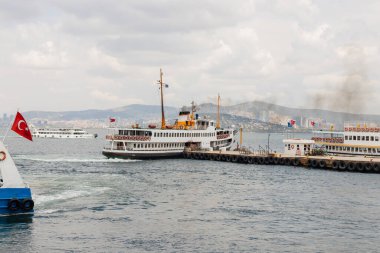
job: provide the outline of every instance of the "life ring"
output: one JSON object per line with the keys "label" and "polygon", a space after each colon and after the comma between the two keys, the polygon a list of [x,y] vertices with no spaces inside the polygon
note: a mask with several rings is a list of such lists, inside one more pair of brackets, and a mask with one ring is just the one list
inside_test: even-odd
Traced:
{"label": "life ring", "polygon": [[20,203],[18,199],[11,199],[8,203],[8,209],[12,211],[17,211],[20,207]]}
{"label": "life ring", "polygon": [[179,126],[179,129],[183,130],[185,128],[183,126]]}
{"label": "life ring", "polygon": [[0,151],[0,161],[4,161],[6,158],[6,153],[4,151]]}
{"label": "life ring", "polygon": [[21,208],[25,211],[29,211],[33,209],[34,205],[34,201],[31,199],[24,199],[21,204]]}
{"label": "life ring", "polygon": [[294,145],[291,145],[291,149],[294,149]]}

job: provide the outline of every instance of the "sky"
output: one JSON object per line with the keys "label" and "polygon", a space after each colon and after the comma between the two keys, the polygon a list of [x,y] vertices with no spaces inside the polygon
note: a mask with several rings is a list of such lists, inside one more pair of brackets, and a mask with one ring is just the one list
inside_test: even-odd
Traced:
{"label": "sky", "polygon": [[178,107],[190,104],[193,100],[199,103],[216,102],[217,93],[221,94],[222,104],[229,105],[258,100],[298,108],[317,108],[360,113],[377,113],[380,105],[380,59],[379,55],[380,35],[380,0],[318,0],[237,0],[231,1],[191,0],[132,0],[118,1],[70,0],[10,1],[0,0],[0,98],[1,104],[0,113],[13,113],[18,109],[25,111],[37,110],[56,111],[115,108],[132,104],[160,104],[158,84],[160,67],[164,73],[164,80],[169,86],[165,91],[165,104]]}

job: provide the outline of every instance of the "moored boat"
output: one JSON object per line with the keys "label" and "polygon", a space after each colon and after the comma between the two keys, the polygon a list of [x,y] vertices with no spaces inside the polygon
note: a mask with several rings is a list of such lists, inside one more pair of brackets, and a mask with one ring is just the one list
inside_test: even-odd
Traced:
{"label": "moored boat", "polygon": [[109,158],[142,159],[150,159],[161,158],[178,157],[182,155],[185,148],[211,150],[229,150],[235,142],[235,136],[238,132],[232,128],[220,128],[219,103],[220,99],[218,95],[218,114],[216,122],[205,118],[201,119],[196,112],[196,105],[192,103],[191,112],[185,109],[180,112],[177,120],[170,126],[166,124],[164,113],[163,98],[163,92],[164,84],[162,80],[162,71],[160,72],[161,106],[162,117],[161,122],[161,128],[155,128],[157,125],[150,124],[148,127],[144,128],[136,124],[131,127],[126,127],[110,128],[111,133],[106,136],[106,143],[102,153]]}
{"label": "moored boat", "polygon": [[352,155],[367,156],[380,156],[380,127],[375,124],[367,123],[344,123],[344,131],[314,131],[314,136],[312,139],[318,145],[328,154]]}

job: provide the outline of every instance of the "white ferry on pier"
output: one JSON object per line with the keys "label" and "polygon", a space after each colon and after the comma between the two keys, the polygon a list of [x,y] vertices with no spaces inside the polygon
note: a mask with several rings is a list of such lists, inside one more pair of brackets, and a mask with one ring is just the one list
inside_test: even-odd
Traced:
{"label": "white ferry on pier", "polygon": [[129,128],[110,128],[111,134],[106,136],[106,144],[102,152],[106,157],[111,158],[142,159],[149,159],[181,156],[185,148],[212,150],[229,150],[235,142],[235,136],[238,132],[232,128],[220,128],[219,103],[219,95],[218,98],[218,117],[216,122],[208,119],[201,119],[196,113],[194,102],[191,111],[182,110],[179,114],[178,118],[174,124],[170,126],[166,125],[163,108],[163,93],[162,70],[160,73],[161,78],[159,82],[161,91],[161,107],[162,113],[161,128],[156,128],[155,124],[145,128],[135,125]]}
{"label": "white ferry on pier", "polygon": [[314,131],[314,137],[311,139],[315,141],[315,144],[320,146],[326,153],[331,154],[350,155],[373,156],[380,156],[380,126],[375,124],[367,123],[344,123],[344,131],[339,132],[335,131]]}
{"label": "white ferry on pier", "polygon": [[98,134],[91,134],[86,132],[85,130],[76,128],[32,128],[32,136],[38,138],[52,138],[73,139],[85,139],[96,138]]}

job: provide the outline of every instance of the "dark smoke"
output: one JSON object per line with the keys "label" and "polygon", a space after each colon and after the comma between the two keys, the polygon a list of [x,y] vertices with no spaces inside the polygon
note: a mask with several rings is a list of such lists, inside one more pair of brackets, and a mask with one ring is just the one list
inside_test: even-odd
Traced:
{"label": "dark smoke", "polygon": [[345,48],[343,56],[343,60],[345,71],[344,82],[335,87],[327,87],[325,90],[318,93],[313,96],[313,100],[315,108],[327,108],[331,110],[352,113],[363,113],[366,108],[366,102],[372,98],[371,93],[372,90],[368,79],[365,53],[362,47],[356,45],[352,45]]}

